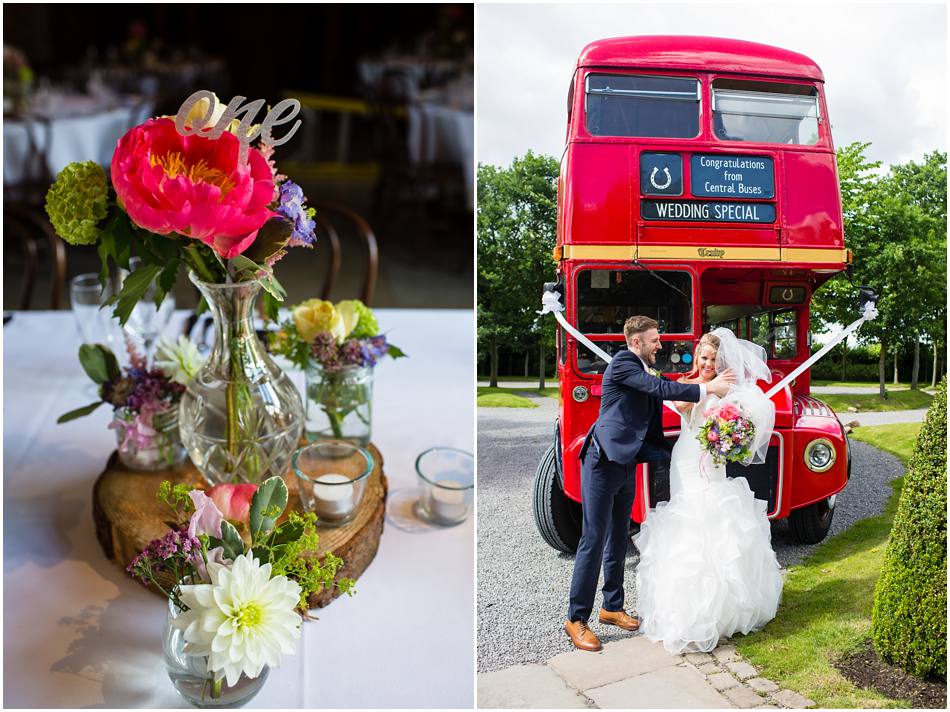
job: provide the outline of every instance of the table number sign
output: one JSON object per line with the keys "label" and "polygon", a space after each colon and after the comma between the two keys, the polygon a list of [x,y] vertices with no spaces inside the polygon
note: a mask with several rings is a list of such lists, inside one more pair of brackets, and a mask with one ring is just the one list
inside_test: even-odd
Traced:
{"label": "table number sign", "polygon": [[[265,103],[263,98],[245,103],[246,97],[236,95],[227,105],[216,121],[213,121],[218,108],[218,100],[213,92],[206,90],[198,90],[185,100],[176,114],[175,125],[178,132],[183,135],[196,135],[216,139],[229,127],[232,122],[240,117],[240,123],[235,133],[240,143],[239,162],[246,166],[250,143],[259,136],[269,145],[276,146],[286,143],[296,132],[301,124],[301,119],[297,120],[286,134],[280,138],[274,138],[272,134],[273,127],[288,123],[296,117],[300,110],[300,102],[296,99],[284,99],[268,111],[262,123],[256,127],[251,124]],[[195,106],[202,100],[207,100],[207,108],[203,116],[193,117],[189,123],[188,118]]]}

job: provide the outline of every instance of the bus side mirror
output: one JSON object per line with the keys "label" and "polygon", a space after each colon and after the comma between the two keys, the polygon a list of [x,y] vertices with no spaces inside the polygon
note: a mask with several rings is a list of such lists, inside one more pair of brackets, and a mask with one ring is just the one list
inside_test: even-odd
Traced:
{"label": "bus side mirror", "polygon": [[863,312],[866,304],[870,302],[875,305],[880,297],[868,286],[859,286],[859,311]]}

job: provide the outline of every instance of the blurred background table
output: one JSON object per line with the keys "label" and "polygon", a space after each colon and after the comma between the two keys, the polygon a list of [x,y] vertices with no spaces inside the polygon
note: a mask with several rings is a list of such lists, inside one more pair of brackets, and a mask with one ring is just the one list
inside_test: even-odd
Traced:
{"label": "blurred background table", "polygon": [[[116,444],[106,408],[62,426],[54,422],[61,413],[92,400],[84,390],[89,383],[76,358],[79,340],[71,312],[16,312],[4,329],[4,702],[7,707],[184,707],[165,672],[161,648],[165,601],[140,586],[105,558],[96,540],[91,513],[91,487]],[[319,620],[305,623],[296,655],[283,658],[250,708],[471,707],[474,703],[474,519],[452,529],[400,528],[388,514],[377,557],[357,583],[358,593],[314,612]],[[474,450],[473,342],[474,316],[471,310],[379,310],[380,326],[411,358],[395,361],[384,359],[376,368],[372,439],[383,454],[392,500],[415,490],[414,457],[436,443]],[[178,312],[169,333],[181,328],[185,314]],[[303,374],[290,373],[300,388]]]}

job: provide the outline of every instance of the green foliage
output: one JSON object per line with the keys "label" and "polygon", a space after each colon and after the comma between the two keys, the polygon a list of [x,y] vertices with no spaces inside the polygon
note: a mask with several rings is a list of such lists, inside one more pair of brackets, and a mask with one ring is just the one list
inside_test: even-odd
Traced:
{"label": "green foliage", "polygon": [[306,370],[310,356],[310,343],[304,340],[298,333],[293,320],[285,320],[277,332],[268,332],[269,349],[271,352],[285,357],[301,370]]}
{"label": "green foliage", "polygon": [[275,527],[276,520],[284,510],[288,501],[288,491],[286,485],[280,476],[273,476],[262,482],[254,494],[251,503],[249,514],[249,526],[252,540],[256,539],[260,533],[266,534]]}
{"label": "green foliage", "polygon": [[554,279],[556,266],[552,254],[556,239],[556,190],[559,167],[556,158],[536,155],[529,151],[524,157],[514,159],[509,168],[481,164],[478,168],[477,236],[478,244],[477,285],[478,347],[496,361],[498,346],[503,343],[516,344],[525,349],[552,348],[555,331],[550,321],[538,317],[543,282]]}
{"label": "green foliage", "polygon": [[887,549],[882,572],[875,590],[872,631],[875,648],[883,659],[895,663],[917,676],[946,677],[947,633],[947,457],[947,384],[945,378],[940,385],[917,441],[905,478],[905,482]]}
{"label": "green foliage", "polygon": [[373,337],[379,334],[379,325],[371,309],[364,304],[359,300],[347,300],[338,304],[338,309],[344,304],[350,304],[357,315],[357,322],[347,338],[364,338]]}
{"label": "green foliage", "polygon": [[[893,166],[885,176],[878,173],[879,162],[871,161],[865,154],[870,144],[854,143],[839,150],[837,156],[847,245],[854,253],[854,283],[870,285],[880,296],[877,318],[861,327],[857,334],[858,341],[880,343],[886,355],[909,349],[921,334],[938,343],[946,343],[946,153],[928,153],[921,163],[910,162]],[[856,290],[844,276],[838,276],[821,287],[813,298],[811,316],[814,327],[821,328],[833,324],[847,324],[857,318]]]}
{"label": "green foliage", "polygon": [[88,245],[95,244],[102,234],[100,223],[106,219],[108,210],[109,188],[106,173],[98,164],[92,161],[69,163],[59,174],[47,193],[46,200],[46,211],[55,230],[67,243],[75,245]]}
{"label": "green foliage", "polygon": [[161,482],[156,497],[167,505],[178,514],[186,514],[194,511],[194,504],[189,494],[191,487],[186,484],[181,484],[173,485],[168,480]]}
{"label": "green foliage", "polygon": [[[300,514],[290,511],[287,522],[275,531],[274,542],[280,542],[290,539],[287,543],[276,544],[271,550],[273,554],[271,560],[274,575],[283,575],[297,582],[302,589],[298,607],[304,611],[308,608],[308,600],[311,595],[333,585],[338,574],[344,563],[343,559],[330,553],[325,554],[321,562],[313,553],[317,551],[319,540],[315,527],[316,517],[313,513]],[[334,584],[344,593],[351,596],[354,592],[354,581],[350,579],[341,579]],[[284,531],[293,532],[294,536],[283,536]]]}

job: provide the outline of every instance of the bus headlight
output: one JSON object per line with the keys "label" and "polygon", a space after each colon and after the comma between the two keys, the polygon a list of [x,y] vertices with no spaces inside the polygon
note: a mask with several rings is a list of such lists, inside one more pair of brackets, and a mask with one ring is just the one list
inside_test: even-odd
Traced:
{"label": "bus headlight", "polygon": [[587,400],[589,396],[589,393],[586,387],[582,386],[578,386],[573,389],[572,393],[573,397],[576,402],[581,403]]}
{"label": "bus headlight", "polygon": [[809,469],[817,473],[821,473],[830,469],[834,464],[836,457],[834,446],[832,442],[823,438],[811,441],[806,447],[804,453],[804,457],[805,463]]}

